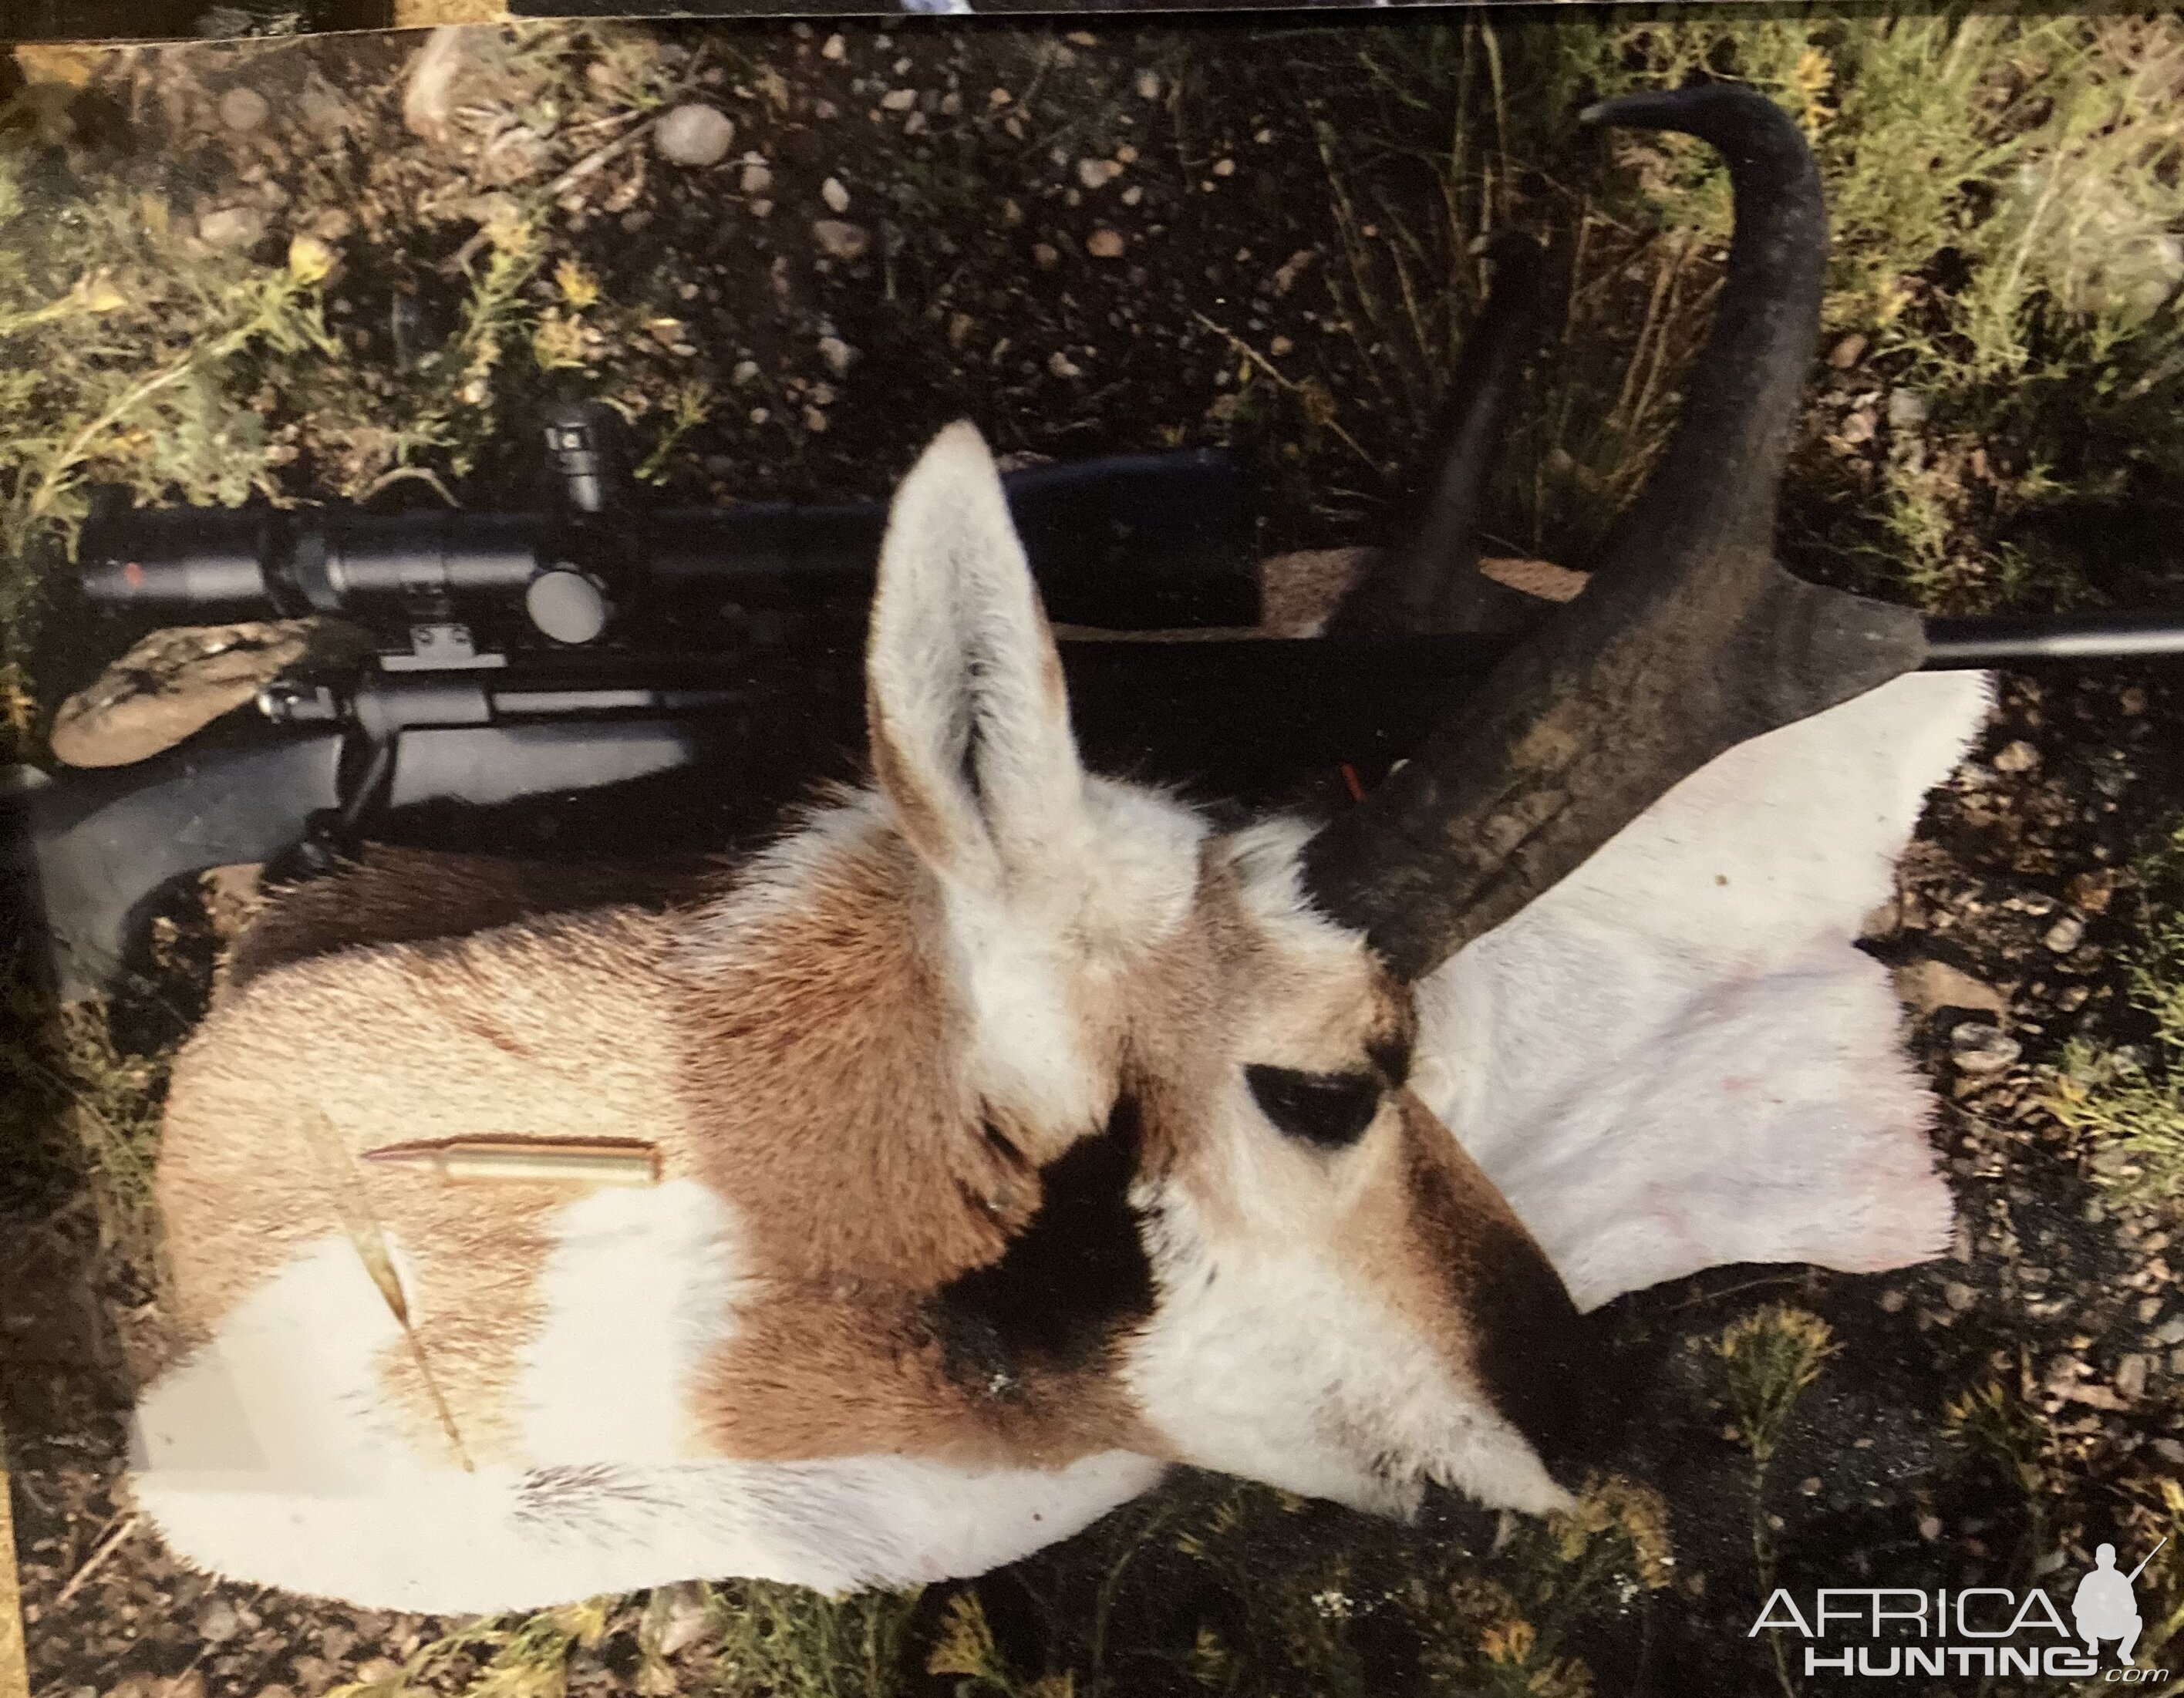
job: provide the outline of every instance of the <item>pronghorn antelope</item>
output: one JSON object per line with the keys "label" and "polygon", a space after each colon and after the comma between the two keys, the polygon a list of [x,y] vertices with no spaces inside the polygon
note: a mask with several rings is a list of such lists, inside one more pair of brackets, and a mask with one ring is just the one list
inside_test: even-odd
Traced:
{"label": "pronghorn antelope", "polygon": [[[1364,803],[1323,827],[1283,817],[1229,830],[1171,796],[1082,771],[1056,652],[982,439],[966,424],[944,431],[899,487],[882,554],[866,660],[872,783],[817,805],[765,852],[675,887],[572,900],[477,860],[382,854],[297,893],[265,921],[174,1072],[158,1189],[192,1349],[140,1403],[134,1493],[181,1557],[239,1578],[396,1609],[492,1612],[700,1576],[751,1575],[836,1589],[973,1573],[1064,1537],[1184,1461],[1397,1515],[1435,1482],[1527,1512],[1554,1510],[1597,1370],[1580,1309],[1722,1261],[1808,1259],[1856,1269],[1900,1265],[1939,1250],[1950,1221],[1882,970],[1851,947],[1930,787],[1960,757],[1985,704],[1981,680],[1925,674],[1911,615],[1797,582],[1770,558],[1774,494],[1814,343],[1825,237],[1817,177],[1795,127],[1757,95],[1715,87],[1611,102],[1591,118],[1704,136],[1732,161],[1738,221],[1716,322],[1674,439],[1586,592],[1529,632],[1479,698]],[[641,1140],[658,1152],[654,1183],[590,1187],[537,1177],[471,1186],[360,1157],[476,1138]]]}

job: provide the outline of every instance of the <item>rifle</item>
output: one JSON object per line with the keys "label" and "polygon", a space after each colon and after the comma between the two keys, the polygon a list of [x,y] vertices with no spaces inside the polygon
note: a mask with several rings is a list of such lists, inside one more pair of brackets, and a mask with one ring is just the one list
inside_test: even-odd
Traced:
{"label": "rifle", "polygon": [[[190,619],[345,614],[370,628],[378,650],[339,684],[281,679],[259,693],[256,721],[232,714],[164,754],[124,768],[25,778],[16,788],[18,877],[34,882],[62,994],[89,994],[123,972],[164,889],[214,866],[262,862],[275,882],[322,872],[367,838],[533,855],[602,856],[721,848],[759,828],[862,745],[861,626],[886,515],[883,504],[644,511],[616,474],[610,415],[582,408],[550,415],[544,431],[549,498],[534,513],[105,509],[85,531],[81,586],[88,600],[114,611]],[[1065,641],[1061,646],[1077,734],[1089,763],[1266,805],[1342,769],[1368,784],[1411,751],[1513,640],[1505,632],[1195,642]],[[1259,616],[1253,523],[1238,469],[1224,454],[1190,451],[1016,471],[1004,482],[1044,599],[1057,624],[1117,632],[1254,626]],[[1931,666],[2184,654],[2184,621],[2165,616],[2064,621],[1929,620]]]}

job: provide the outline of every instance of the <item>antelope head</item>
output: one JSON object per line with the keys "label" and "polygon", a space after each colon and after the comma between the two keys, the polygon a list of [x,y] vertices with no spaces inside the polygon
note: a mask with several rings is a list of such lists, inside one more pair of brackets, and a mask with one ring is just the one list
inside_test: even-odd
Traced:
{"label": "antelope head", "polygon": [[[1492,1185],[1409,1087],[1416,984],[1458,949],[1549,888],[1674,785],[1734,743],[1838,703],[1918,664],[1914,617],[1794,581],[1771,558],[1774,495],[1814,337],[1825,237],[1819,184],[1796,127],[1758,95],[1709,87],[1608,103],[1591,120],[1691,131],[1730,158],[1738,222],[1716,320],[1674,437],[1583,595],[1524,637],[1470,705],[1367,801],[1323,827],[1283,817],[1229,830],[1171,795],[1085,772],[1073,745],[1061,669],[987,449],[967,425],[943,431],[900,487],[883,546],[866,658],[872,787],[827,805],[751,862],[649,912],[612,906],[471,931],[402,919],[396,943],[268,966],[218,1006],[177,1065],[160,1177],[173,1261],[203,1345],[145,1400],[140,1497],[183,1554],[253,1579],[414,1608],[496,1609],[705,1573],[760,1573],[834,1586],[973,1572],[1061,1536],[1179,1461],[1396,1514],[1440,1481],[1492,1505],[1549,1511],[1598,1368],[1557,1272]],[[646,1138],[660,1150],[660,1184],[576,1199],[543,1183],[465,1192],[370,1168],[351,1186],[293,1138],[304,1096],[347,1158],[395,1142],[488,1133]],[[415,877],[372,883],[371,869],[299,902],[415,905]],[[396,1302],[348,1249],[359,1208],[385,1239]],[[1459,469],[1435,496],[1461,509],[1477,480]],[[441,869],[439,899],[474,875]],[[270,1490],[251,1455],[287,1469]]]}

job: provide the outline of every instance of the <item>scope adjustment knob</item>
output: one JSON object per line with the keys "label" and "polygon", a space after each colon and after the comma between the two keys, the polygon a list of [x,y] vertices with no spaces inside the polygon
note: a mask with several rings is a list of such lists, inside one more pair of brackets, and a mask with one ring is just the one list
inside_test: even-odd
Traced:
{"label": "scope adjustment knob", "polygon": [[532,579],[526,592],[525,608],[531,622],[544,637],[567,644],[582,644],[594,640],[605,629],[610,606],[599,586],[585,574],[571,567],[558,566],[545,571]]}

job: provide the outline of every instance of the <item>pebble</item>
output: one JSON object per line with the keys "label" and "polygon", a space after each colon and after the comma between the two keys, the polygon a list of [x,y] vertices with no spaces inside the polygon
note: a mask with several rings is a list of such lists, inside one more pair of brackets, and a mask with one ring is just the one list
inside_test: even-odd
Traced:
{"label": "pebble", "polygon": [[1010,92],[1003,87],[996,86],[989,91],[989,102],[991,106],[997,108],[1006,107],[1012,103],[1013,97]]}
{"label": "pebble", "polygon": [[256,1695],[256,1698],[296,1698],[292,1690],[287,1685],[276,1683],[261,1688]]}
{"label": "pebble", "polygon": [[760,198],[748,202],[747,209],[753,217],[762,220],[769,218],[774,209],[774,203],[769,198]]}
{"label": "pebble", "polygon": [[2021,738],[2010,743],[1997,754],[1992,763],[1995,771],[2009,774],[2028,771],[2037,766],[2040,760],[2039,750],[2033,745]]}
{"label": "pebble", "polygon": [[2150,1358],[2142,1354],[2133,1353],[2121,1357],[2114,1380],[2118,1391],[2126,1397],[2136,1398],[2143,1394],[2151,1365]]}
{"label": "pebble", "polygon": [[2151,1447],[2157,1454],[2175,1465],[2184,1467],[2184,1443],[2173,1439],[2162,1437],[2153,1439]]}
{"label": "pebble", "polygon": [[882,97],[879,103],[883,109],[892,112],[905,112],[915,106],[918,98],[916,90],[908,88],[893,89]]}
{"label": "pebble", "polygon": [[1139,72],[1135,83],[1136,92],[1141,98],[1150,101],[1159,98],[1162,91],[1162,79],[1157,73],[1149,70]]}
{"label": "pebble", "polygon": [[1123,174],[1123,166],[1111,159],[1087,158],[1078,161],[1076,170],[1078,180],[1087,190],[1098,190]]}
{"label": "pebble", "polygon": [[802,421],[805,429],[814,434],[824,433],[828,426],[827,415],[816,406],[807,406],[802,410]]}
{"label": "pebble", "polygon": [[1897,429],[1913,428],[1924,423],[1929,416],[1930,406],[1925,398],[1915,392],[1899,389],[1891,392],[1887,403],[1887,415],[1890,425]]}
{"label": "pebble", "polygon": [[2173,1316],[2155,1329],[2154,1335],[2161,1344],[2169,1345],[2184,1344],[2184,1315]]}
{"label": "pebble", "polygon": [[653,137],[655,151],[671,163],[689,167],[706,167],[717,164],[727,155],[735,133],[733,123],[718,109],[701,103],[688,103],[669,110],[656,124]]}
{"label": "pebble", "polygon": [[1102,227],[1095,230],[1087,237],[1086,250],[1092,258],[1102,259],[1116,259],[1123,256],[1125,250],[1125,240],[1120,233],[1111,229]]}
{"label": "pebble", "polygon": [[2006,999],[1992,988],[1950,964],[1930,959],[1920,959],[1898,966],[1892,976],[1897,995],[1923,1019],[1942,1009],[1953,1008],[1987,1012],[2000,1019],[2006,1011]]}
{"label": "pebble", "polygon": [[745,359],[738,361],[732,370],[730,381],[737,387],[744,387],[756,380],[760,374],[760,367],[754,359]]}
{"label": "pebble", "polygon": [[1977,1303],[1977,1293],[1970,1286],[1961,1282],[1952,1282],[1945,1285],[1943,1292],[1944,1299],[1950,1309],[1960,1313],[1969,1311]]}
{"label": "pebble", "polygon": [[1892,1288],[1884,1291],[1879,1300],[1879,1306],[1884,1312],[1892,1313],[1900,1312],[1907,1305],[1907,1294],[1900,1289]]}
{"label": "pebble", "polygon": [[195,1628],[202,1640],[212,1644],[222,1643],[232,1638],[241,1630],[242,1623],[234,1606],[226,1598],[215,1595],[198,1612]]}
{"label": "pebble", "polygon": [[1134,184],[1124,190],[1121,198],[1125,205],[1134,207],[1142,202],[1144,192],[1141,186]]}
{"label": "pebble", "polygon": [[1041,269],[1050,269],[1059,263],[1060,253],[1052,244],[1041,242],[1034,246],[1032,253],[1035,264]]}
{"label": "pebble", "polygon": [[839,62],[846,56],[846,43],[844,36],[838,32],[828,36],[821,47],[821,55],[823,59]]}
{"label": "pebble", "polygon": [[817,349],[822,360],[834,376],[839,378],[845,376],[856,356],[855,350],[838,337],[831,335],[822,337],[818,340]]}
{"label": "pebble", "polygon": [[198,220],[198,233],[203,242],[216,248],[239,250],[254,246],[265,234],[266,222],[264,214],[254,208],[237,207],[210,212]]}
{"label": "pebble", "polygon": [[1960,1073],[1978,1077],[2000,1072],[2015,1062],[2021,1055],[2021,1045],[1994,1026],[1981,1022],[1965,1022],[1956,1026],[1950,1033],[1950,1044],[1953,1060]]}
{"label": "pebble", "polygon": [[830,175],[822,183],[821,192],[822,198],[829,210],[838,214],[846,213],[850,204],[850,193],[838,179]]}
{"label": "pebble", "polygon": [[1232,158],[1223,158],[1214,164],[1212,169],[1212,174],[1216,178],[1226,178],[1233,175],[1237,169],[1235,162]]}
{"label": "pebble", "polygon": [[1056,379],[1072,379],[1083,376],[1082,369],[1073,363],[1064,351],[1057,350],[1049,357],[1046,365],[1047,371]]}
{"label": "pebble", "polygon": [[846,261],[854,260],[864,255],[870,247],[870,236],[864,228],[853,223],[835,220],[820,220],[811,225],[811,232],[816,245],[829,258]]}
{"label": "pebble", "polygon": [[1868,339],[1862,334],[1852,333],[1840,339],[1829,354],[1829,365],[1836,370],[1847,370],[1855,365],[1868,345]]}
{"label": "pebble", "polygon": [[2068,955],[2075,949],[2082,939],[2085,929],[2085,921],[2075,916],[2064,916],[2047,932],[2042,941],[2048,950],[2058,955]]}
{"label": "pebble", "polygon": [[739,178],[739,191],[746,196],[763,196],[768,192],[772,185],[772,172],[765,163],[751,162],[744,164]]}
{"label": "pebble", "polygon": [[253,131],[263,125],[270,115],[270,107],[265,97],[254,89],[245,86],[228,89],[220,97],[217,109],[220,122],[230,129],[239,131]]}

